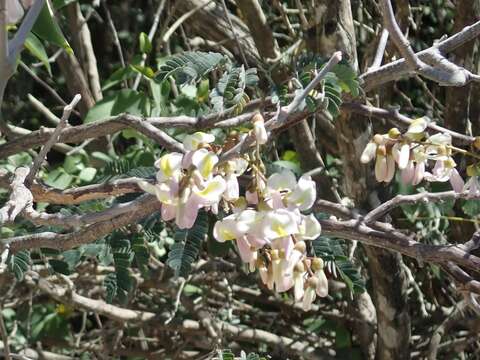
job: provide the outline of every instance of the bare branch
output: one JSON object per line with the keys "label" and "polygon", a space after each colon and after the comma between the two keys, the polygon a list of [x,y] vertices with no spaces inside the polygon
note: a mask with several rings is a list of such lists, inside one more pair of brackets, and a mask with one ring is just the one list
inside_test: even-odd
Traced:
{"label": "bare branch", "polygon": [[[398,60],[382,66],[376,70],[370,71],[361,75],[360,78],[363,82],[363,88],[368,91],[382,84],[396,80],[408,74],[410,70],[404,59]],[[466,27],[456,34],[440,42],[425,50],[418,52],[416,55],[419,59],[424,61],[430,52],[434,51],[438,51],[443,54],[450,52],[454,50],[465,43],[474,39],[480,35],[480,21],[478,21],[473,24]]]}
{"label": "bare branch", "polygon": [[64,107],[63,115],[59,123],[56,128],[53,132],[50,138],[45,144],[34,160],[30,171],[25,180],[25,184],[28,188],[32,184],[38,170],[45,159],[45,157],[55,143],[57,143],[60,137],[61,132],[68,122],[68,119],[73,109],[78,103],[81,99],[81,97],[78,93],[73,99],[70,104]]}
{"label": "bare branch", "polygon": [[384,54],[388,39],[389,35],[389,33],[386,29],[382,29],[381,35],[379,41],[374,59],[371,66],[367,69],[367,73],[368,72],[372,71],[380,67]]}
{"label": "bare branch", "polygon": [[445,191],[447,192],[430,193],[426,192],[410,195],[397,195],[393,198],[383,203],[368,213],[363,220],[366,224],[370,224],[382,218],[396,207],[406,204],[417,204],[421,202],[428,202],[433,203],[451,199],[480,199],[480,196],[473,196],[467,192],[463,193],[458,193],[454,191]]}
{"label": "bare branch", "polygon": [[[229,119],[224,119],[230,113],[220,114],[214,114],[204,117],[175,116],[173,117],[157,117],[145,118],[128,114],[123,114],[106,119],[77,126],[71,126],[62,130],[60,134],[59,142],[68,143],[77,143],[92,138],[96,138],[115,133],[124,129],[136,127],[148,136],[152,135],[156,141],[162,140],[163,135],[155,132],[151,133],[151,127],[145,124],[148,123],[158,128],[175,127],[194,129],[206,129],[214,127],[231,127],[249,121],[254,114],[252,111]],[[4,144],[0,144],[0,158],[4,158],[11,155],[27,149],[34,148],[46,143],[55,129],[48,128],[31,132],[27,135],[16,138]],[[165,145],[169,146],[170,142],[165,136]],[[175,152],[180,149],[173,143]]]}

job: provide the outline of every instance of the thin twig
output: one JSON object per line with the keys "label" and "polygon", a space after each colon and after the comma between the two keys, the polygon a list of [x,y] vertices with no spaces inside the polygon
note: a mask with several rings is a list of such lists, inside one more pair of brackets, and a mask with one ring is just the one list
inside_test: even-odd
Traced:
{"label": "thin twig", "polygon": [[245,54],[242,47],[240,43],[236,32],[230,17],[230,14],[226,5],[225,0],[221,0],[226,18],[228,23],[229,23],[230,29],[234,37],[237,47],[242,58],[243,63],[247,69],[249,67],[246,58]]}
{"label": "thin twig", "polygon": [[184,22],[198,11],[205,7],[213,1],[214,0],[208,0],[207,2],[203,3],[179,17],[172,25],[164,34],[162,37],[162,43],[165,44],[167,43],[169,39],[173,34]]}
{"label": "thin twig", "polygon": [[389,32],[385,29],[383,29],[381,34],[374,59],[371,66],[367,69],[367,71],[371,71],[377,69],[381,65],[388,39],[389,35]]}
{"label": "thin twig", "polygon": [[[122,68],[125,68],[126,66],[122,48],[116,28],[105,0],[101,2],[103,3],[102,4],[106,14],[108,24],[114,38],[114,44],[117,50],[117,51]],[[128,84],[126,80],[125,79],[123,83],[126,88],[128,88]]]}
{"label": "thin twig", "polygon": [[30,171],[25,180],[25,184],[28,188],[32,184],[37,172],[39,169],[45,158],[45,157],[53,145],[58,142],[61,133],[63,129],[68,123],[68,119],[74,108],[78,103],[81,99],[81,95],[77,94],[73,99],[70,104],[64,107],[63,115],[59,123],[49,139],[42,148],[35,159],[34,159],[32,167],[31,166]]}
{"label": "thin twig", "polygon": [[[151,44],[159,26],[160,18],[167,0],[160,0],[160,2],[156,12],[154,16],[154,19],[152,25],[148,34],[148,38]],[[142,77],[143,76],[139,73],[136,77],[132,88],[133,90],[137,90],[140,83],[140,81]],[[145,64],[147,58],[147,54],[142,54],[142,60],[140,65],[142,68]]]}
{"label": "thin twig", "polygon": [[320,82],[333,68],[336,65],[341,61],[342,57],[342,52],[338,51],[333,54],[329,60],[325,65],[318,73],[315,77],[304,89],[301,93],[299,93],[281,114],[284,113],[278,117],[283,117],[279,120],[280,126],[284,118],[292,114],[300,105],[305,99],[311,91],[315,89]]}
{"label": "thin twig", "polygon": [[174,308],[171,315],[164,323],[166,325],[168,325],[174,318],[178,310],[180,303],[181,296],[183,292],[184,287],[187,281],[187,279],[182,279],[179,288],[177,292]]}

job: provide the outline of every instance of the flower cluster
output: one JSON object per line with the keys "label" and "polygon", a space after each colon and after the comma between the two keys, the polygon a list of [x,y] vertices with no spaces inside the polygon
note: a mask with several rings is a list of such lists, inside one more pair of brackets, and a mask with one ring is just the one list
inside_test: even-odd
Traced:
{"label": "flower cluster", "polygon": [[[426,131],[428,124],[428,118],[419,118],[412,122],[406,133],[402,134],[397,128],[392,128],[385,134],[376,134],[363,151],[361,158],[361,163],[367,163],[375,159],[375,176],[378,182],[389,182],[393,179],[397,166],[401,173],[401,181],[406,184],[417,185],[423,180],[430,181],[444,182],[449,181],[455,191],[460,192],[464,187],[464,181],[457,171],[455,162],[452,156],[454,148],[450,134],[440,133],[430,136]],[[428,162],[435,163],[431,171],[427,171]]]}
{"label": "flower cluster", "polygon": [[[306,215],[302,212],[311,210],[316,198],[316,186],[309,176],[302,176],[297,180],[294,174],[287,170],[272,175],[267,179],[264,173],[264,167],[258,153],[259,145],[267,143],[268,137],[262,116],[255,116],[251,135],[257,141],[257,150],[248,155],[221,162],[214,143],[214,135],[199,132],[186,136],[183,142],[185,154],[175,152],[164,155],[154,163],[158,170],[155,184],[145,181],[139,181],[139,186],[145,191],[155,195],[162,204],[161,209],[162,218],[166,221],[175,219],[176,225],[181,229],[190,228],[194,225],[198,212],[202,208],[217,215],[222,208],[222,213],[232,213],[216,222],[213,231],[214,236],[218,242],[235,241],[242,261],[248,264],[250,271],[258,270],[264,284],[270,289],[283,293],[293,288],[295,301],[303,301],[304,310],[309,310],[316,296],[325,297],[328,293],[328,282],[325,274],[323,261],[319,258],[311,258],[307,256],[307,241],[315,239],[320,235],[321,229],[320,224],[313,214]],[[251,183],[246,189],[244,196],[240,195],[238,177],[247,171],[252,172]]]}
{"label": "flower cluster", "polygon": [[185,136],[183,144],[187,152],[183,154],[174,152],[164,155],[154,163],[159,170],[156,175],[157,184],[153,184],[141,180],[138,185],[145,191],[155,195],[162,204],[161,211],[162,219],[166,221],[175,219],[176,224],[180,229],[191,228],[196,220],[198,212],[202,207],[217,214],[219,203],[222,199],[228,201],[233,201],[239,198],[239,186],[237,178],[247,169],[248,162],[242,158],[237,158],[219,165],[219,158],[210,145],[215,139],[213,135],[200,132]]}
{"label": "flower cluster", "polygon": [[314,240],[320,235],[321,227],[314,215],[305,215],[301,212],[311,209],[316,198],[316,189],[315,184],[309,176],[303,176],[297,181],[293,173],[287,170],[272,175],[265,181],[257,181],[254,187],[246,192],[246,200],[242,201],[240,206],[234,209],[234,213],[217,222],[214,228],[214,237],[220,242],[235,240],[242,260],[249,265],[251,271],[258,269],[263,283],[270,289],[279,292],[284,292],[293,288],[295,300],[300,302],[303,298],[303,306],[305,310],[309,310],[316,295],[323,297],[328,294],[328,283],[323,268],[323,262],[318,258],[311,259],[306,256],[306,240]]}

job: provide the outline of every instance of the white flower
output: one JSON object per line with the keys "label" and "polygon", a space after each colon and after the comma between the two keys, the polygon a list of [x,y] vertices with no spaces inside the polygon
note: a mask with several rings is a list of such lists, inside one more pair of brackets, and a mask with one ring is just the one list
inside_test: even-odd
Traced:
{"label": "white flower", "polygon": [[289,170],[285,169],[281,172],[272,174],[267,180],[267,187],[269,190],[282,191],[293,191],[297,183],[294,173]]}
{"label": "white flower", "polygon": [[285,209],[277,209],[279,210],[270,211],[266,212],[260,226],[259,232],[263,238],[270,240],[291,235],[293,234],[297,234],[299,231],[296,218],[292,212]]}
{"label": "white flower", "polygon": [[189,151],[193,151],[199,149],[201,146],[214,142],[215,138],[214,135],[201,132],[195,132],[194,134],[190,134],[186,136],[185,137],[183,143],[185,150]]}
{"label": "white flower", "polygon": [[258,114],[252,119],[253,123],[253,130],[255,137],[256,140],[259,145],[265,144],[268,140],[268,135],[265,126],[263,117]]}
{"label": "white flower", "polygon": [[315,202],[316,198],[316,184],[309,175],[303,175],[299,180],[297,184],[292,193],[286,195],[286,199],[288,204],[293,206],[298,207],[299,210],[303,211],[307,210],[311,208]]}
{"label": "white flower", "polygon": [[394,158],[398,165],[398,168],[401,170],[405,169],[409,161],[410,157],[410,145],[408,144],[404,144],[396,143],[392,148],[392,154]]}
{"label": "white flower", "polygon": [[197,168],[204,179],[208,179],[212,174],[213,170],[215,166],[219,161],[218,157],[214,153],[210,152],[206,149],[202,148],[203,149],[196,150],[193,154],[191,160],[192,164]]}
{"label": "white flower", "polygon": [[163,155],[160,159],[158,159],[154,164],[159,170],[157,173],[157,181],[162,182],[166,180],[174,179],[178,181],[182,174],[182,164],[183,154],[174,152]]}
{"label": "white flower", "polygon": [[372,141],[368,143],[363,151],[360,159],[361,163],[365,164],[370,162],[371,161],[375,158],[377,149],[377,144],[374,142]]}
{"label": "white flower", "polygon": [[377,181],[389,183],[392,180],[395,173],[395,161],[392,155],[389,154],[385,155],[377,154],[375,166],[375,174]]}
{"label": "white flower", "polygon": [[321,226],[320,224],[313,214],[308,216],[302,215],[302,220],[299,226],[299,234],[298,238],[304,240],[313,240],[319,237],[321,233]]}
{"label": "white flower", "polygon": [[424,137],[424,133],[428,125],[429,121],[430,120],[426,117],[422,117],[412,121],[405,135],[407,137],[414,140],[419,140]]}

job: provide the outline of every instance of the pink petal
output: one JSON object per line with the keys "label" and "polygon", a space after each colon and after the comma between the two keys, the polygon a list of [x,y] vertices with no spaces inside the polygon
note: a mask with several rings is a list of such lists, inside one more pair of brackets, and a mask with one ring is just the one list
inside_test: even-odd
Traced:
{"label": "pink petal", "polygon": [[451,170],[450,178],[450,182],[454,191],[458,193],[461,193],[465,184],[463,179],[455,168]]}
{"label": "pink petal", "polygon": [[251,235],[247,235],[247,239],[250,244],[256,248],[262,248],[267,242],[265,239],[261,238]]}
{"label": "pink petal", "polygon": [[383,182],[386,177],[388,169],[387,166],[387,160],[385,156],[378,155],[376,159],[375,166],[375,176],[378,182]]}
{"label": "pink petal", "polygon": [[176,206],[173,205],[163,204],[161,206],[161,216],[164,221],[169,221],[175,218],[176,214]]}
{"label": "pink petal", "polygon": [[237,245],[239,250],[240,256],[243,262],[248,263],[253,260],[254,256],[254,252],[252,251],[251,246],[246,237],[244,236],[237,239]]}
{"label": "pink petal", "polygon": [[387,171],[386,175],[384,179],[384,182],[389,183],[393,178],[395,174],[395,161],[392,156],[387,155],[386,159],[387,167]]}
{"label": "pink petal", "polygon": [[187,229],[191,228],[194,224],[197,216],[198,215],[198,211],[201,207],[197,200],[195,196],[191,196],[185,204],[180,204],[177,206],[176,221],[177,226],[181,229]]}
{"label": "pink petal", "polygon": [[245,197],[248,203],[254,205],[258,204],[258,195],[256,191],[252,192],[251,192],[247,190],[245,193]]}
{"label": "pink petal", "polygon": [[415,171],[414,176],[412,180],[412,185],[416,185],[420,183],[423,179],[425,175],[425,163],[423,162],[419,162],[421,163],[417,163],[415,167]]}
{"label": "pink petal", "polygon": [[406,167],[402,170],[401,175],[401,179],[403,184],[404,183],[406,185],[411,184],[414,178],[415,174],[415,167],[412,161],[409,161]]}

